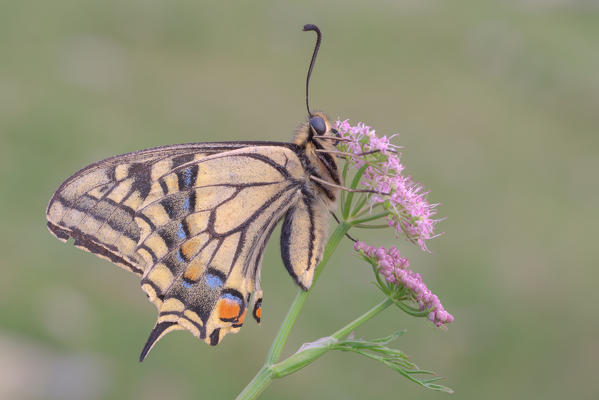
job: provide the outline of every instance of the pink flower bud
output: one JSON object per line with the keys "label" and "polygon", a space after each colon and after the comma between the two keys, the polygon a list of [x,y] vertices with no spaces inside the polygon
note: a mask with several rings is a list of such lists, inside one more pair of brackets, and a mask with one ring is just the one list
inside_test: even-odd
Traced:
{"label": "pink flower bud", "polygon": [[438,297],[430,291],[424,283],[420,274],[408,269],[409,265],[409,259],[400,257],[401,253],[397,248],[392,247],[388,250],[381,246],[377,248],[367,245],[363,242],[356,242],[353,247],[358,251],[363,250],[378,266],[378,272],[387,282],[400,288],[404,288],[409,290],[411,294],[411,298],[416,304],[420,310],[430,310],[427,318],[438,327],[453,321],[453,316],[445,310]]}

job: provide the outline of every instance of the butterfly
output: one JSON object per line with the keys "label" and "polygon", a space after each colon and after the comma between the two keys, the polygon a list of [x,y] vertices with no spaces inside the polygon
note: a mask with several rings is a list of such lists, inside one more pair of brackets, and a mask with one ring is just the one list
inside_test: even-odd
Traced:
{"label": "butterfly", "polygon": [[278,221],[283,220],[280,242],[283,262],[294,281],[304,290],[309,290],[328,235],[329,215],[335,206],[339,190],[340,180],[337,162],[334,158],[336,131],[324,113],[310,111],[308,100],[309,80],[321,40],[320,30],[315,25],[305,25],[303,31],[316,31],[317,39],[306,81],[306,102],[309,118],[298,129],[291,143],[259,141],[197,143],[163,146],[116,156],[92,164],[71,175],[54,193],[47,208],[47,225],[51,233],[63,242],[73,237],[75,246],[95,254],[139,276],[142,289],[158,310],[158,318],[140,355],[141,362],[158,340],[171,331],[185,329],[211,345],[217,345],[226,334],[239,332],[249,311],[258,323],[261,318],[262,291],[260,285],[261,266],[266,244]]}

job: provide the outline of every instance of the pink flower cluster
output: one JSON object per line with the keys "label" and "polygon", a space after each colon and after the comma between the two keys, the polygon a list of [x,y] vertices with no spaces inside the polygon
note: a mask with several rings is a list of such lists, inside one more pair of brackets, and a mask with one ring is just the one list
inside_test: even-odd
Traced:
{"label": "pink flower cluster", "polygon": [[361,183],[365,188],[378,192],[369,197],[371,207],[380,203],[389,213],[387,220],[388,224],[398,232],[403,232],[409,240],[418,244],[422,250],[429,251],[425,241],[436,237],[434,230],[438,219],[433,219],[438,204],[430,204],[427,199],[428,193],[420,183],[416,182],[410,177],[402,174],[405,168],[400,161],[399,147],[390,143],[390,138],[377,136],[375,130],[361,122],[352,127],[347,120],[335,122],[335,127],[344,140],[337,145],[341,150],[351,155],[351,162],[357,168],[361,168],[364,164],[368,164],[363,176]]}
{"label": "pink flower cluster", "polygon": [[429,310],[428,319],[438,327],[452,322],[454,317],[445,310],[438,297],[427,288],[419,274],[409,269],[409,259],[401,257],[400,251],[396,248],[392,246],[388,251],[383,247],[376,248],[368,245],[363,242],[359,241],[354,244],[354,250],[361,252],[377,263],[378,267],[378,272],[384,277],[386,281],[397,286],[408,289],[412,298],[418,305],[421,310]]}
{"label": "pink flower cluster", "polygon": [[[351,126],[348,120],[341,121],[339,120],[335,122],[335,128],[344,139],[349,139],[345,142],[350,151],[355,154],[359,154],[367,152],[378,151],[385,155],[394,154],[399,147],[389,142],[394,135],[388,138],[386,136],[378,137],[375,130],[361,122],[355,126]],[[396,172],[400,174],[404,167],[399,163],[399,159],[396,159],[398,163],[394,166],[400,169]],[[356,162],[360,163],[359,158]],[[359,166],[363,165],[363,162]]]}

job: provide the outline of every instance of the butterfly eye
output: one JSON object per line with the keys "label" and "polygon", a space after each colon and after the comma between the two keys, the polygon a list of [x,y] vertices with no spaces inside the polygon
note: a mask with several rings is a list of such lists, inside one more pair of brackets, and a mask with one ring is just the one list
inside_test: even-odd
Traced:
{"label": "butterfly eye", "polygon": [[326,131],[326,125],[324,121],[321,117],[317,116],[310,118],[309,122],[311,127],[313,128],[317,135],[324,135]]}

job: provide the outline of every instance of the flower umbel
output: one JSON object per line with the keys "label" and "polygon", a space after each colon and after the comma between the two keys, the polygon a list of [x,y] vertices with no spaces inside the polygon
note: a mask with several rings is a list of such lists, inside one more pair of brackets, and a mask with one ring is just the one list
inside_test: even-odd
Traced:
{"label": "flower umbel", "polygon": [[[428,319],[438,327],[452,322],[454,318],[451,314],[446,311],[438,297],[427,288],[419,274],[409,269],[409,259],[401,257],[401,253],[397,248],[393,247],[387,250],[383,247],[376,248],[368,245],[363,242],[359,241],[354,244],[354,249],[362,254],[373,266],[376,272],[384,278],[387,284],[381,288],[397,301],[408,300],[415,302],[418,306],[419,310],[427,312]],[[384,283],[379,280],[379,284]]]}
{"label": "flower umbel", "polygon": [[[419,245],[422,250],[428,251],[427,241],[435,236],[434,229],[439,220],[432,217],[436,214],[436,204],[429,203],[427,199],[428,193],[421,184],[404,174],[405,167],[400,160],[399,146],[392,144],[387,136],[379,137],[373,128],[361,122],[352,127],[348,120],[338,120],[335,124],[340,140],[337,146],[347,162],[343,173],[344,183],[354,190],[359,188],[362,196],[354,205],[352,192],[342,199],[342,208],[344,215],[353,226],[364,228],[392,227],[397,234],[404,234],[408,240]],[[431,292],[423,282],[420,275],[409,268],[409,260],[401,256],[401,252],[395,247],[389,248],[368,246],[363,242],[356,242],[354,248],[373,266],[380,289],[401,308],[412,315],[425,316],[437,326],[442,326],[453,321],[453,316],[446,311],[436,295]],[[349,184],[348,171],[352,168],[358,170]],[[374,221],[383,217],[387,222],[382,225],[373,224]]]}
{"label": "flower umbel", "polygon": [[390,138],[377,136],[375,130],[361,122],[352,127],[347,120],[335,122],[335,127],[343,140],[338,144],[338,148],[346,155],[346,160],[355,168],[364,168],[361,183],[365,188],[377,192],[367,197],[370,207],[380,206],[389,213],[386,216],[388,226],[392,227],[399,233],[404,233],[409,240],[419,245],[422,250],[428,251],[426,241],[435,237],[434,228],[438,220],[432,218],[436,213],[435,208],[438,204],[430,204],[427,199],[428,193],[420,183],[416,182],[409,176],[402,174],[405,168],[400,159],[399,146],[390,143]]}

